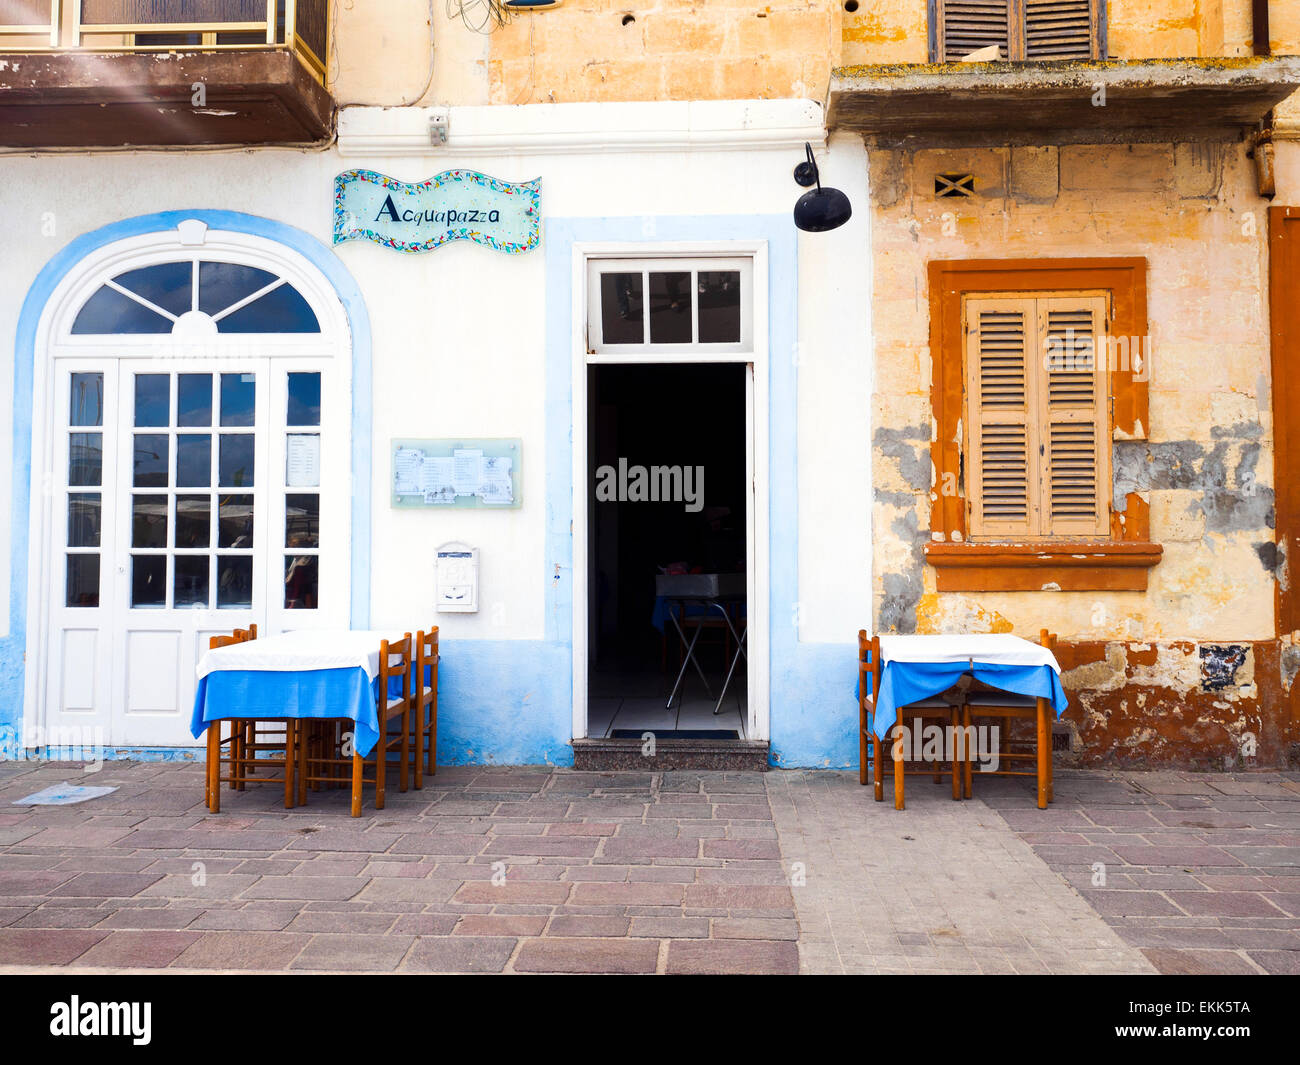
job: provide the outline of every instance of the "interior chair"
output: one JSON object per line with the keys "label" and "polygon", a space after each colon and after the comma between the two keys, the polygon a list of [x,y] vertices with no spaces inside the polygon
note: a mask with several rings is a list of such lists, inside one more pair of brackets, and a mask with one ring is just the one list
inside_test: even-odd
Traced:
{"label": "interior chair", "polygon": [[[220,812],[220,785],[227,782],[232,790],[244,790],[247,783],[284,783],[284,806],[291,809],[294,804],[295,749],[297,739],[295,722],[281,720],[228,719],[211,722],[207,735],[207,804],[211,813]],[[209,638],[210,650],[257,639],[257,625],[252,623],[248,629],[235,629],[230,636],[219,635]],[[230,730],[223,738],[224,729]]]}
{"label": "interior chair", "polygon": [[437,717],[437,693],[439,650],[439,628],[435,624],[427,631],[418,631],[415,640],[414,665],[414,680],[411,687],[411,719],[413,746],[414,787],[421,790],[425,771],[430,777],[436,774]]}
{"label": "interior chair", "polygon": [[[973,735],[968,726],[999,722],[998,769],[981,773],[990,776],[1031,776],[1036,778],[1038,809],[1044,809],[1053,798],[1052,751],[1052,723],[1055,717],[1050,700],[1003,691],[982,684],[968,693],[962,713],[962,722],[967,735]],[[971,752],[966,750],[963,760],[964,795],[969,799],[973,772]],[[1018,722],[1033,722],[1032,739],[1013,736],[1013,725]],[[1057,636],[1044,629],[1040,633],[1040,644],[1055,653]]]}
{"label": "interior chair", "polygon": [[[339,785],[350,768],[351,792],[351,817],[360,817],[364,784],[373,783],[376,811],[385,807],[385,789],[389,754],[397,750],[399,757],[399,790],[404,792],[408,789],[411,743],[411,714],[412,706],[411,677],[414,641],[408,631],[401,640],[381,640],[376,691],[379,738],[370,754],[364,757],[355,750],[354,723],[329,719],[306,722],[300,738],[301,755],[298,782],[298,800],[305,804],[308,787],[318,791],[320,785]],[[389,726],[399,722],[399,729],[392,733]],[[373,768],[367,779],[366,768]]]}
{"label": "interior chair", "polygon": [[[874,717],[882,670],[879,637],[868,637],[865,630],[860,630],[858,637],[859,644],[860,784],[867,785],[870,765],[875,801],[883,801],[884,768],[886,759],[881,743],[891,738],[879,736],[875,730]],[[894,803],[897,810],[905,809],[905,785],[907,754],[902,745],[903,732],[897,727],[906,724],[911,728],[929,722],[956,728],[960,720],[962,695],[958,692],[953,701],[936,695],[898,708],[889,751],[889,760],[894,778]],[[938,761],[927,763],[924,770],[912,769],[912,775],[931,775],[937,783],[945,774],[952,778],[952,799],[961,799],[962,763],[958,760],[955,743],[951,765]]]}

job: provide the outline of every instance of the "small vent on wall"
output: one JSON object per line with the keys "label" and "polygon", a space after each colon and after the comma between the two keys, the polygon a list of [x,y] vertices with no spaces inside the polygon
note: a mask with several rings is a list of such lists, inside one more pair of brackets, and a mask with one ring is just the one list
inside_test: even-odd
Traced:
{"label": "small vent on wall", "polygon": [[1060,732],[1054,731],[1052,735],[1052,751],[1058,751],[1069,752],[1071,749],[1071,734],[1068,732]]}
{"label": "small vent on wall", "polygon": [[974,197],[974,175],[970,173],[947,173],[935,175],[934,189],[936,197]]}

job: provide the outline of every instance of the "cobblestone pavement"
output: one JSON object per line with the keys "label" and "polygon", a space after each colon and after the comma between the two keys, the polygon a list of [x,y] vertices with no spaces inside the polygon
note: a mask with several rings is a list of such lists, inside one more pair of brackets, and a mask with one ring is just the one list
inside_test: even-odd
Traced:
{"label": "cobblestone pavement", "polygon": [[[1022,781],[989,781],[965,804],[924,780],[909,788],[908,811],[874,803],[854,775],[831,772],[709,773],[591,773],[543,768],[448,767],[420,792],[390,789],[387,809],[350,819],[345,791],[312,794],[307,807],[285,812],[275,785],[223,793],[223,813],[211,817],[202,806],[202,768],[193,764],[117,763],[90,775],[68,763],[0,763],[0,968],[511,972],[989,972],[1296,971],[1300,874],[1300,785],[1294,775],[1058,774],[1056,804],[1040,813]],[[59,781],[118,786],[114,794],[71,807],[19,807],[12,800]],[[1106,886],[1092,886],[1096,862],[1106,865]]]}

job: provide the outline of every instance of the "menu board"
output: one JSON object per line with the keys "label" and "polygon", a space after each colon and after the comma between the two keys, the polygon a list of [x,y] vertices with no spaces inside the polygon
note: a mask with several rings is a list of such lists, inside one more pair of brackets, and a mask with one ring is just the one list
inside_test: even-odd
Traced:
{"label": "menu board", "polygon": [[520,506],[520,467],[522,447],[520,439],[400,439],[392,441],[391,504],[395,507],[475,507],[516,508]]}

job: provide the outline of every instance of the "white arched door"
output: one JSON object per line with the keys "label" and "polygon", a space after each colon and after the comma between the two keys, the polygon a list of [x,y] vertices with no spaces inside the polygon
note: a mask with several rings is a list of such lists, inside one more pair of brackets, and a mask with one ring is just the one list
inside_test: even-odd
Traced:
{"label": "white arched door", "polygon": [[295,255],[269,242],[206,232],[199,247],[177,240],[132,242],[87,267],[51,316],[47,343],[44,535],[45,641],[40,683],[42,720],[54,743],[87,742],[92,735],[109,746],[192,746],[189,727],[197,660],[212,635],[256,622],[262,633],[347,625],[350,611],[350,365],[346,324],[336,297]]}

